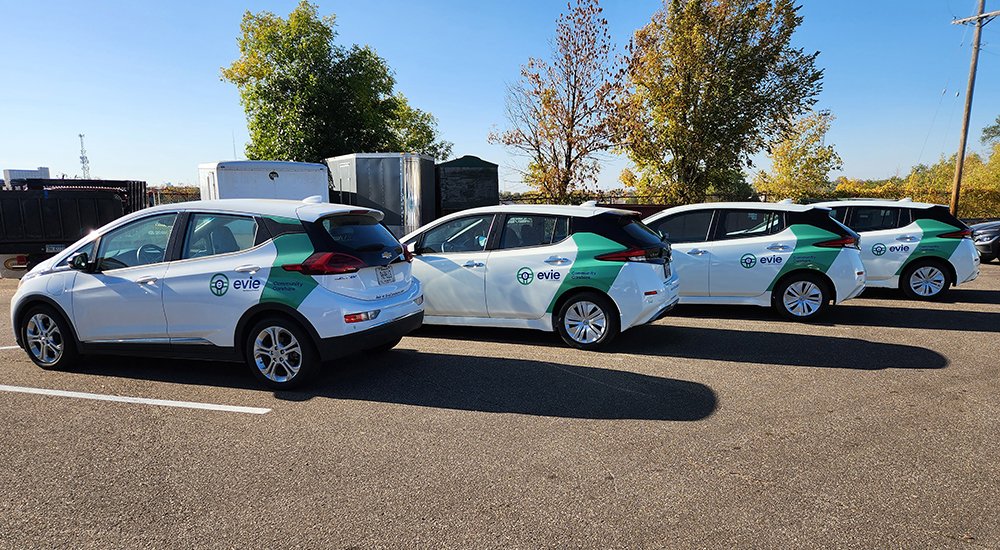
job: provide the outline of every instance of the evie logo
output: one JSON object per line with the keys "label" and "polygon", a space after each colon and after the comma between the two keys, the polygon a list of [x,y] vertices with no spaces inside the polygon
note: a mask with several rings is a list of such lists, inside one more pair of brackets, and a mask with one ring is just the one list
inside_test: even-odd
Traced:
{"label": "evie logo", "polygon": [[237,279],[232,282],[232,286],[234,290],[244,290],[251,291],[260,289],[262,282],[258,279]]}
{"label": "evie logo", "polygon": [[551,271],[545,272],[540,272],[536,274],[537,279],[542,280],[553,280],[557,281],[560,280],[561,275],[558,271]]}
{"label": "evie logo", "polygon": [[900,245],[896,246],[890,246],[889,249],[890,252],[909,252],[910,248],[909,246],[905,245]]}
{"label": "evie logo", "polygon": [[780,265],[783,259],[779,256],[770,256],[768,257],[763,257],[759,258],[759,263],[763,264],[767,264]]}

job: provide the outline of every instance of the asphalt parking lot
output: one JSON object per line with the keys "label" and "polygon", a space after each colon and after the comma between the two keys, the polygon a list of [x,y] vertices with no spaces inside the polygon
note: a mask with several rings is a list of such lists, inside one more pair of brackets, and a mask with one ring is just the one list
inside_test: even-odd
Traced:
{"label": "asphalt parking lot", "polygon": [[[623,333],[607,353],[584,352],[564,347],[556,335],[529,331],[423,327],[386,355],[356,355],[304,392],[276,393],[259,389],[244,365],[140,358],[91,357],[71,372],[48,372],[35,367],[15,344],[7,309],[17,281],[0,279],[0,476],[0,548],[511,548],[1000,548],[1000,381],[1000,264],[991,263],[973,283],[952,290],[944,302],[912,303],[893,291],[872,291],[830,310],[819,324],[782,322],[772,310],[751,307],[681,306],[672,317]],[[39,389],[78,394],[25,393]],[[189,404],[246,408],[191,408]]]}

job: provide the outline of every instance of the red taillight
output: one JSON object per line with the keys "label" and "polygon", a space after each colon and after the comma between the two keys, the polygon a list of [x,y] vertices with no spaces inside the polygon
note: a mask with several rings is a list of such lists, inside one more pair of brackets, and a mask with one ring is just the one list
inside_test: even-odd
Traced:
{"label": "red taillight", "polygon": [[958,239],[965,238],[971,238],[973,232],[969,229],[965,229],[967,230],[962,230],[938,235],[939,238],[954,238]]}
{"label": "red taillight", "polygon": [[844,238],[827,241],[817,243],[813,246],[829,248],[858,248],[858,240],[852,236]]}
{"label": "red taillight", "polygon": [[618,262],[633,261],[637,261],[641,262],[647,260],[645,251],[641,249],[632,247],[619,252],[609,253],[595,256],[595,259],[603,261],[614,261]]}
{"label": "red taillight", "polygon": [[333,274],[354,273],[367,266],[363,261],[356,257],[347,254],[330,252],[326,253],[320,253],[318,252],[313,254],[301,264],[287,264],[282,266],[283,270],[299,272],[306,275],[326,275]]}
{"label": "red taillight", "polygon": [[381,310],[373,310],[373,311],[351,314],[345,315],[344,318],[346,323],[354,323],[366,321],[373,320],[377,318]]}

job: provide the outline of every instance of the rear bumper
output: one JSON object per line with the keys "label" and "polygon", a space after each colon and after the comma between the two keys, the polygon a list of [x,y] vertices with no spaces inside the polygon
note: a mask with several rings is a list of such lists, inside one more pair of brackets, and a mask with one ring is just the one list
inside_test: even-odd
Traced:
{"label": "rear bumper", "polygon": [[424,311],[418,311],[382,324],[373,326],[361,332],[321,339],[318,343],[318,350],[322,361],[328,361],[349,355],[359,351],[370,349],[396,340],[421,326],[424,315]]}

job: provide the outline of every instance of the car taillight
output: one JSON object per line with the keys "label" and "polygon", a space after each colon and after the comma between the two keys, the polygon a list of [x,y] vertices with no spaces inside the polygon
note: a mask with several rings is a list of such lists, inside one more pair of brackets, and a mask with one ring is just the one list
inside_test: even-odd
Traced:
{"label": "car taillight", "polygon": [[333,274],[354,273],[367,266],[363,261],[356,257],[347,254],[330,252],[324,253],[317,252],[313,254],[300,264],[286,264],[281,267],[287,271],[295,271],[307,275],[326,275]]}
{"label": "car taillight", "polygon": [[381,310],[374,310],[372,311],[364,312],[352,314],[345,315],[344,318],[346,323],[353,323],[366,321],[373,320],[377,318]]}
{"label": "car taillight", "polygon": [[595,256],[595,259],[605,261],[614,261],[618,262],[631,261],[642,262],[647,261],[646,252],[645,250],[633,247],[622,251]]}
{"label": "car taillight", "polygon": [[816,243],[813,246],[829,248],[859,248],[858,241],[855,237],[846,237],[838,239]]}
{"label": "car taillight", "polygon": [[958,239],[965,238],[971,238],[972,234],[972,231],[968,229],[958,231],[946,233],[938,235],[939,238],[954,238]]}

